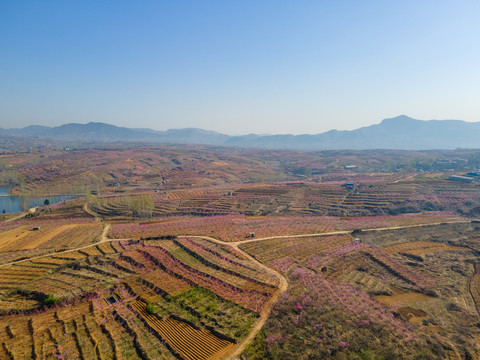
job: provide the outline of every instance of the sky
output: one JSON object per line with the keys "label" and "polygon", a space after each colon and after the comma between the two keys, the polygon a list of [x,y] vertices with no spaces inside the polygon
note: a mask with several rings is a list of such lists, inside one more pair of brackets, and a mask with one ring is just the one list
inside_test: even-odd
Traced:
{"label": "sky", "polygon": [[174,128],[195,127],[231,134],[285,134],[320,133],[331,129],[346,130],[378,123],[383,119],[405,114],[416,119],[457,119],[480,122],[480,2],[476,0],[329,1],[317,0],[208,0],[76,1],[0,0],[0,128],[16,128],[34,124],[52,126],[70,123],[104,122],[120,126],[161,130]]}

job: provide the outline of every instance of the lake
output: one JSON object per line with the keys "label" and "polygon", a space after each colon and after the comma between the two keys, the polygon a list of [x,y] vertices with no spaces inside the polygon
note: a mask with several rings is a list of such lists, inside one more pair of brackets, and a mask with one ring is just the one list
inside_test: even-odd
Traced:
{"label": "lake", "polygon": [[[9,193],[10,187],[6,186],[0,186],[0,212],[3,212],[4,209],[6,213],[13,213],[22,211],[22,204],[20,198],[17,196],[10,196]],[[44,204],[45,198],[49,200],[51,205],[52,204],[77,198],[79,196],[69,195],[62,195],[60,196],[50,196],[39,198],[30,198],[26,199],[27,204],[27,208],[31,208],[42,205]]]}
{"label": "lake", "polygon": [[9,191],[10,187],[4,186],[0,186],[0,196],[9,195]]}

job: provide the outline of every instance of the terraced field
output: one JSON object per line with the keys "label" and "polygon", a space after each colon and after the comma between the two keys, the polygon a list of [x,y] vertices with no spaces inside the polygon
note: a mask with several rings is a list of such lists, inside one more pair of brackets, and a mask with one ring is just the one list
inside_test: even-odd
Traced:
{"label": "terraced field", "polygon": [[[319,236],[292,238],[288,238],[284,239],[280,238],[276,239],[275,238],[262,241],[254,241],[240,245],[243,250],[253,255],[262,262],[274,266],[282,264],[300,264],[311,261],[311,259],[317,257],[327,251],[352,242],[353,238],[349,235],[337,235],[333,236]],[[285,272],[288,268],[282,270]]]}
{"label": "terraced field", "polygon": [[[308,215],[323,216],[357,216],[390,215],[434,210],[453,211],[460,209],[468,212],[473,210],[475,202],[480,200],[477,189],[472,184],[460,184],[440,178],[421,181],[409,179],[401,182],[391,181],[386,177],[383,181],[363,182],[360,176],[353,186],[347,187],[343,184],[320,183],[284,182],[269,184],[234,185],[215,189],[211,187],[191,190],[179,189],[156,192],[148,191],[138,195],[111,195],[95,198],[90,205],[101,216],[121,218],[132,218],[135,198],[146,195],[153,200],[152,217],[171,216],[183,216],[187,215],[204,216],[243,214],[249,216],[270,215],[304,216]],[[419,198],[416,194],[423,194]]]}
{"label": "terraced field", "polygon": [[6,231],[0,232],[0,264],[7,263],[25,258],[29,258],[78,247],[87,246],[99,241],[103,230],[103,225],[99,223],[70,223],[65,220],[58,222],[50,221],[39,221],[28,225],[25,221],[21,222],[14,228]]}
{"label": "terraced field", "polygon": [[[183,237],[176,239],[145,241],[118,241],[102,243],[77,251],[66,252],[3,267],[5,283],[0,301],[0,308],[6,313],[13,308],[27,312],[14,322],[12,315],[4,315],[0,332],[0,356],[17,359],[77,355],[81,358],[109,359],[114,357],[119,359],[168,358],[173,354],[184,359],[221,359],[233,352],[237,342],[248,333],[249,326],[242,329],[241,322],[248,318],[252,326],[262,300],[257,297],[255,303],[244,300],[252,294],[268,294],[276,289],[274,279],[262,276],[256,264],[234,248],[204,239]],[[326,267],[327,284],[332,291],[338,286],[335,282],[354,284],[373,294],[390,294],[375,296],[376,300],[389,306],[396,306],[400,315],[413,325],[428,321],[437,307],[435,298],[416,292],[419,287],[428,286],[428,281],[396,258],[396,254],[413,249],[427,249],[423,255],[428,256],[453,250],[467,251],[467,247],[429,241],[404,243],[379,249],[366,244],[355,244],[350,235],[260,240],[240,245],[265,263],[272,263],[280,259],[293,259],[294,266],[279,270],[286,273],[301,264],[322,274],[320,264]],[[29,314],[28,310],[40,307],[43,300],[33,291],[34,287],[40,293],[53,295],[68,301],[73,301],[73,305]],[[391,276],[399,279],[398,286],[411,288],[410,292],[388,288],[382,268]],[[20,292],[12,284],[25,282]],[[198,297],[199,285],[208,290]],[[214,321],[208,320],[202,314],[213,315]],[[475,288],[473,277],[470,287],[473,295]],[[154,312],[146,311],[151,303],[154,307]],[[458,354],[458,348],[452,348],[452,354]],[[232,316],[244,312],[240,319]],[[112,304],[108,301],[112,296],[116,299]],[[445,325],[442,331],[452,331]],[[366,299],[364,294],[359,294],[361,299]],[[353,291],[347,287],[343,291]]]}
{"label": "terraced field", "polygon": [[0,215],[0,359],[217,359],[230,357],[246,359],[450,359],[476,359],[480,357],[479,223],[474,218],[480,214],[478,183],[464,183],[448,180],[451,174],[477,170],[480,158],[476,150],[404,152],[394,150],[297,152],[236,149],[232,151],[205,146],[129,146],[117,143],[107,150],[91,149],[70,151],[33,149],[28,144],[21,152],[1,154],[0,173],[15,194],[29,196],[61,193],[81,196],[76,201],[39,207],[36,211],[23,215]]}
{"label": "terraced field", "polygon": [[451,246],[444,243],[439,242],[417,241],[406,243],[392,246],[385,249],[385,251],[389,254],[401,253],[422,258],[427,254],[444,251],[470,251],[470,249],[465,247]]}
{"label": "terraced field", "polygon": [[[264,305],[276,290],[277,278],[260,273],[258,266],[237,250],[207,240],[186,238],[167,240],[141,241],[128,240],[99,242],[93,245],[19,261],[0,267],[0,356],[6,359],[49,358],[56,357],[90,359],[169,359],[172,355],[184,359],[222,359],[235,349],[237,341],[247,336]],[[62,233],[80,225],[74,225],[57,231]],[[90,229],[97,224],[89,224]]]}
{"label": "terraced field", "polygon": [[6,324],[0,335],[5,358],[23,359],[32,358],[42,359],[53,358],[112,359],[141,359],[145,358],[170,359],[171,353],[161,341],[155,337],[149,336],[149,332],[144,327],[139,319],[122,304],[117,305],[114,309],[107,309],[101,303],[102,299],[77,303],[66,308],[52,309],[33,316],[18,316],[14,318],[8,317],[4,318],[2,324]]}
{"label": "terraced field", "polygon": [[[150,314],[146,310],[147,304],[141,300],[137,300],[130,304],[133,310],[137,312],[148,325],[152,329],[157,332],[160,337],[165,340],[170,347],[184,359],[191,360],[200,359],[220,359],[232,351],[235,345],[230,341],[219,338],[207,330],[199,330],[183,322],[170,318],[162,319]],[[189,338],[189,342],[184,340]]]}
{"label": "terraced field", "polygon": [[[477,227],[474,223],[461,223],[354,233],[361,239],[356,244],[351,237],[348,241],[332,237],[281,238],[252,241],[239,246],[261,260],[289,276],[290,285],[287,295],[281,299],[265,326],[269,338],[265,340],[258,336],[256,345],[264,343],[272,354],[289,357],[299,353],[297,338],[302,337],[306,343],[313,343],[319,335],[323,341],[317,341],[317,353],[320,357],[331,358],[333,347],[338,355],[345,343],[355,342],[358,326],[348,330],[349,323],[361,324],[363,334],[372,330],[377,336],[389,333],[387,343],[391,344],[398,335],[401,340],[394,346],[398,351],[394,358],[408,358],[421,348],[425,355],[435,349],[444,349],[425,358],[458,359],[467,359],[475,353],[480,333],[475,326],[478,320],[478,264],[475,253],[471,246],[475,243]],[[325,329],[324,324],[334,318],[337,324],[339,317],[345,317],[341,327]],[[303,245],[312,251],[312,256],[305,259]],[[466,342],[462,343],[454,339],[461,333]],[[297,329],[295,338],[287,336],[292,329]],[[284,322],[293,322],[296,327],[283,327]],[[396,352],[391,350],[377,350],[381,353]],[[331,244],[321,247],[314,243]],[[371,315],[378,310],[382,315]],[[381,330],[383,326],[392,330]]]}

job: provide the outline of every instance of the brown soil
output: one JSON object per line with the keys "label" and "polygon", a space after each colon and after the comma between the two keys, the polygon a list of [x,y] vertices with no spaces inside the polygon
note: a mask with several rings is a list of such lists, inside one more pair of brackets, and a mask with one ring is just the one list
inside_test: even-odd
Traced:
{"label": "brown soil", "polygon": [[478,264],[475,264],[475,271],[474,275],[470,277],[469,281],[468,286],[469,291],[475,303],[475,306],[478,314],[480,315],[480,263],[476,263]]}
{"label": "brown soil", "polygon": [[384,295],[376,296],[375,299],[383,304],[391,306],[403,304],[407,304],[415,302],[429,301],[434,299],[434,298],[424,295],[420,293],[412,292],[405,292],[405,293],[392,296]]}
{"label": "brown soil", "polygon": [[22,250],[29,250],[34,249],[43,244],[49,241],[63,232],[78,226],[77,224],[68,224],[70,225],[65,225],[54,228],[46,233],[36,238],[21,248],[19,249]]}

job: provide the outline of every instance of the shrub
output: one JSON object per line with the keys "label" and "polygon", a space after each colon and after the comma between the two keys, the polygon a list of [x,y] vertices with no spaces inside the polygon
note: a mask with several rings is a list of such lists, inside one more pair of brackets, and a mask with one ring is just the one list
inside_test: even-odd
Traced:
{"label": "shrub", "polygon": [[261,330],[250,344],[246,348],[243,356],[250,360],[268,360],[273,359],[267,348],[266,337],[265,331]]}
{"label": "shrub", "polygon": [[156,308],[155,304],[152,303],[148,303],[146,306],[146,310],[148,314],[154,314],[156,312]]}
{"label": "shrub", "polygon": [[353,353],[355,352],[350,353],[350,355],[351,359],[368,360],[382,360],[385,358],[384,357],[380,355],[376,355],[373,351],[363,349],[358,352]]}
{"label": "shrub", "polygon": [[43,304],[48,307],[52,306],[60,302],[60,299],[56,297],[52,294],[48,294],[46,298],[43,300]]}

